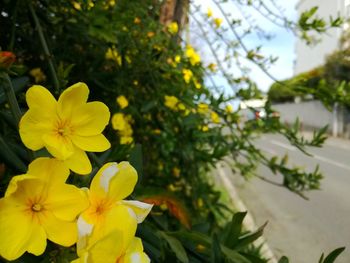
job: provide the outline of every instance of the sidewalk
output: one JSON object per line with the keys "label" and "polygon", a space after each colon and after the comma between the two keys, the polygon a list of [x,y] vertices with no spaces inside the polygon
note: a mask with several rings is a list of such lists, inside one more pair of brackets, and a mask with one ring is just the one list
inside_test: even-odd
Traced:
{"label": "sidewalk", "polygon": [[[259,226],[257,226],[253,217],[251,213],[247,208],[243,201],[239,196],[233,183],[231,180],[233,178],[231,169],[223,162],[216,165],[215,176],[219,181],[217,183],[224,188],[227,192],[229,196],[233,206],[235,208],[239,211],[249,211],[248,212],[243,222],[243,227],[247,230],[252,231],[256,230]],[[263,257],[269,259],[269,263],[276,263],[278,262],[275,256],[266,241],[264,237],[262,236],[253,243],[257,247],[261,247],[261,253]]]}

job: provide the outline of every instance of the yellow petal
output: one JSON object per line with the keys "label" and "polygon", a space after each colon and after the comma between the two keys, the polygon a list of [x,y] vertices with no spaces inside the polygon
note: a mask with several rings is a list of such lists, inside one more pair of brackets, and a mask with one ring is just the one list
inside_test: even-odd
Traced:
{"label": "yellow petal", "polygon": [[49,134],[44,134],[43,139],[45,146],[51,155],[61,160],[64,160],[68,158],[74,153],[74,149],[73,145],[71,141],[68,137],[61,136],[53,133]]}
{"label": "yellow petal", "polygon": [[12,177],[10,182],[9,183],[5,193],[5,197],[7,197],[16,192],[18,188],[19,184],[20,181],[28,179],[28,175],[26,174],[24,175],[20,175]]}
{"label": "yellow petal", "polygon": [[107,139],[104,135],[100,134],[99,135],[89,136],[85,136],[73,135],[71,138],[73,143],[79,148],[86,151],[93,152],[102,152],[110,148],[111,146],[110,142]]}
{"label": "yellow petal", "polygon": [[26,99],[28,106],[31,110],[31,108],[41,109],[43,115],[54,114],[56,113],[57,102],[50,92],[44,87],[39,85],[35,85],[28,89],[26,93]]}
{"label": "yellow petal", "polygon": [[94,102],[90,102],[80,106],[75,109],[72,116],[72,125],[74,128],[74,133],[81,136],[90,136],[100,134],[104,129],[109,122],[110,117],[110,113],[108,107],[104,103],[95,101]]}
{"label": "yellow petal", "polygon": [[30,218],[25,217],[22,212],[23,208],[12,198],[2,198],[0,201],[0,255],[8,260],[13,260],[19,258],[27,249],[26,245],[28,240],[30,236],[31,230]]}
{"label": "yellow petal", "polygon": [[82,190],[72,185],[64,184],[57,184],[56,186],[51,188],[47,201],[46,200],[47,205],[47,209],[53,212],[53,213],[58,219],[68,221],[72,221],[76,219],[80,212],[84,210],[89,206],[89,202],[86,193]]}
{"label": "yellow petal", "polygon": [[141,239],[137,237],[134,237],[131,243],[126,251],[125,255],[116,262],[121,263],[131,263],[135,262],[142,263],[149,263],[150,261],[149,257],[143,252],[143,247]]}
{"label": "yellow petal", "polygon": [[75,147],[73,155],[72,155],[67,159],[64,162],[67,167],[74,172],[78,174],[82,174],[83,175],[91,173],[92,169],[92,167],[89,159],[84,151],[76,147]]}
{"label": "yellow petal", "polygon": [[46,185],[45,181],[41,179],[30,175],[26,174],[24,175],[14,176],[11,180],[9,184],[8,188],[5,194],[5,197],[10,197],[16,198],[16,200],[22,204],[26,204],[28,199],[29,198],[33,196],[41,196],[45,198],[46,198],[47,190],[45,189]]}
{"label": "yellow petal", "polygon": [[44,229],[41,225],[32,222],[31,227],[31,234],[29,240],[28,238],[27,247],[27,251],[37,256],[43,254],[46,248],[47,242],[47,236]]}
{"label": "yellow petal", "polygon": [[73,245],[77,240],[77,226],[75,221],[70,222],[66,221],[60,220],[54,216],[54,214],[49,211],[48,210],[46,214],[45,212],[45,220],[42,220],[42,225],[46,232],[47,236],[48,239],[57,244],[67,247]]}
{"label": "yellow petal", "polygon": [[137,171],[131,166],[129,162],[122,161],[117,166],[119,172],[111,179],[109,187],[109,191],[108,195],[112,198],[116,200],[121,200],[130,195],[133,191],[138,179]]}
{"label": "yellow petal", "polygon": [[90,189],[92,193],[104,192],[110,197],[117,201],[123,199],[132,193],[137,181],[137,173],[135,169],[127,162],[122,162],[118,164],[116,163],[107,163],[101,168],[93,179],[91,185]]}
{"label": "yellow petal", "polygon": [[[91,235],[88,242],[90,244],[95,244],[97,241],[115,231],[119,231],[120,232],[119,236],[123,242],[120,246],[120,253],[126,250],[135,235],[136,231],[137,223],[135,219],[131,214],[129,210],[126,206],[121,205],[117,205],[110,210],[107,214],[104,221],[102,221],[98,224],[95,225]],[[120,254],[116,256],[120,257]]]}
{"label": "yellow petal", "polygon": [[136,219],[138,223],[142,223],[151,210],[153,206],[153,205],[147,203],[139,202],[141,201],[129,200],[123,200],[119,203],[128,207],[134,212],[135,216]]}
{"label": "yellow petal", "polygon": [[29,164],[28,170],[27,174],[40,178],[49,182],[54,188],[57,184],[61,184],[64,183],[67,179],[69,175],[69,171],[62,161],[52,158],[42,157],[36,159]]}
{"label": "yellow petal", "polygon": [[119,232],[121,231],[114,231],[104,237],[97,242],[89,249],[88,262],[96,262],[111,263],[115,263],[118,256],[122,253],[121,249],[123,246],[123,241],[122,239],[123,235]]}
{"label": "yellow petal", "polygon": [[19,126],[19,131],[21,139],[26,147],[32,150],[38,150],[44,147],[43,135],[48,133],[54,129],[54,122],[56,115],[51,115],[45,116],[41,113],[46,111],[35,109],[31,109],[24,114],[20,121]]}
{"label": "yellow petal", "polygon": [[59,98],[58,103],[58,113],[61,118],[66,119],[70,119],[73,111],[78,107],[86,103],[89,94],[89,90],[86,84],[81,82],[80,82],[71,86],[65,90],[63,92]]}

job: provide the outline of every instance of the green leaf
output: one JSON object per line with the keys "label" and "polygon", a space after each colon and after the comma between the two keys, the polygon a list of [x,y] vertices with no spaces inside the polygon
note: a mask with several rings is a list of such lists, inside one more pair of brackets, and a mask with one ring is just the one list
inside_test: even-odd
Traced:
{"label": "green leaf", "polygon": [[[201,244],[207,246],[211,246],[211,239],[207,236],[203,234],[196,232],[173,232],[175,233],[171,233],[171,235],[176,236],[178,239],[191,240],[196,243]],[[245,263],[251,263],[251,262],[237,252],[223,245],[221,245],[221,250],[224,255],[230,260],[234,262]]]}
{"label": "green leaf", "polygon": [[[14,89],[14,92],[17,93],[26,87],[27,83],[29,82],[29,78],[27,77],[18,77],[20,78],[11,79],[12,85]],[[0,104],[1,104],[7,101],[7,98],[4,92],[1,89],[0,94]]]}
{"label": "green leaf", "polygon": [[283,256],[282,256],[278,262],[279,263],[289,263],[289,259],[287,257]]}
{"label": "green leaf", "polygon": [[263,231],[267,224],[267,222],[264,224],[255,231],[247,234],[239,238],[236,246],[235,247],[236,249],[245,247],[245,246],[250,244],[260,237],[263,233]]}
{"label": "green leaf", "polygon": [[211,262],[214,263],[219,263],[223,262],[222,253],[220,243],[216,234],[214,234],[212,240],[212,245]]}
{"label": "green leaf", "polygon": [[342,247],[338,248],[334,250],[326,257],[322,263],[331,263],[335,262],[336,258],[345,250],[345,247]]}
{"label": "green leaf", "polygon": [[228,248],[233,248],[234,246],[237,242],[242,229],[242,223],[247,213],[248,212],[239,212],[235,214],[234,214],[227,230],[224,234],[224,239],[223,241],[225,246],[230,247]]}
{"label": "green leaf", "polygon": [[172,236],[168,235],[164,232],[159,232],[160,235],[165,239],[176,256],[180,261],[184,263],[188,263],[189,261],[187,254],[185,250],[180,241]]}
{"label": "green leaf", "polygon": [[143,180],[142,179],[143,173],[143,162],[142,145],[140,144],[135,144],[134,148],[132,149],[129,157],[129,161],[131,165],[135,168],[137,172],[139,177],[139,181]]}

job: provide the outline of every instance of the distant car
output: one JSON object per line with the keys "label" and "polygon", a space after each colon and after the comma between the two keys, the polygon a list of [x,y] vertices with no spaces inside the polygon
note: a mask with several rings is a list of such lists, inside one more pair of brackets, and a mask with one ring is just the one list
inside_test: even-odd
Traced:
{"label": "distant car", "polygon": [[253,119],[257,120],[259,119],[274,118],[278,118],[280,117],[280,113],[276,111],[270,112],[267,116],[267,113],[265,109],[263,108],[256,108],[252,114],[254,116],[250,116],[254,118],[248,118],[249,120],[253,120]]}

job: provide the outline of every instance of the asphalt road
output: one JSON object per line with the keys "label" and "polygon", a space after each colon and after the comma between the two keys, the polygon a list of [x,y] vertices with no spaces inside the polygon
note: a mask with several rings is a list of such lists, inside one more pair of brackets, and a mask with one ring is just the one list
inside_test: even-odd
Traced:
{"label": "asphalt road", "polygon": [[[322,252],[329,252],[337,247],[346,246],[345,252],[338,258],[337,263],[350,263],[350,141],[332,138],[328,140],[323,148],[310,148],[309,151],[314,157],[308,157],[289,144],[284,138],[274,135],[266,135],[257,141],[257,145],[269,155],[282,155],[289,153],[289,164],[297,165],[311,171],[318,163],[325,177],[322,182],[321,190],[309,192],[307,196],[311,199],[307,201],[283,188],[272,185],[255,178],[247,182],[238,178],[234,178],[234,182],[239,194],[252,214],[258,226],[269,220],[265,233],[268,244],[277,257],[287,255],[292,263],[317,263]],[[259,174],[277,182],[281,182],[281,176],[274,175],[266,168],[262,166],[258,170]]]}

